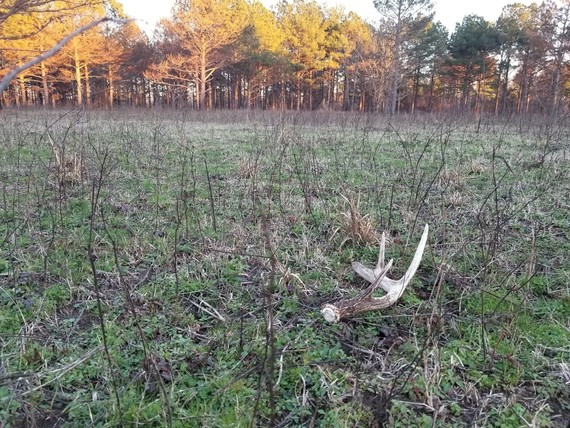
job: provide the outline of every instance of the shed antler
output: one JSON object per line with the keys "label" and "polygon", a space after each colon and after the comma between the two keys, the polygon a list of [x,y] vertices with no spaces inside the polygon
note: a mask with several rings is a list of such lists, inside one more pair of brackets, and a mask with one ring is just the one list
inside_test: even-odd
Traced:
{"label": "shed antler", "polygon": [[[326,321],[331,322],[337,322],[340,320],[350,318],[360,313],[386,308],[396,303],[413,277],[420,264],[423,255],[427,240],[429,227],[426,225],[412,261],[404,276],[400,280],[395,280],[385,277],[393,262],[391,259],[386,265],[384,261],[385,245],[385,234],[383,233],[381,238],[378,262],[375,269],[370,269],[357,262],[353,262],[352,266],[356,273],[372,284],[369,287],[353,299],[342,300],[333,304],[325,304],[321,311]],[[373,297],[372,294],[380,286],[387,294],[381,297]]]}

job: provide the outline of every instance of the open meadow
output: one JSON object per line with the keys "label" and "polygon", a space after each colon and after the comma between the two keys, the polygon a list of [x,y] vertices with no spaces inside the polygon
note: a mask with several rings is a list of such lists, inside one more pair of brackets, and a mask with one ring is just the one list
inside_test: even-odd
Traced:
{"label": "open meadow", "polygon": [[[158,109],[102,111],[2,111],[0,118],[0,427],[166,426],[171,427],[458,427],[565,427],[570,417],[570,128],[569,118],[517,117],[394,116],[323,112],[288,113],[251,111],[201,113]],[[320,314],[321,305],[354,296],[368,285],[352,271],[351,262],[375,265],[382,231],[387,233],[387,257],[395,259],[389,277],[400,278],[409,265],[425,224],[430,227],[425,255],[413,280],[396,305],[330,325]]]}

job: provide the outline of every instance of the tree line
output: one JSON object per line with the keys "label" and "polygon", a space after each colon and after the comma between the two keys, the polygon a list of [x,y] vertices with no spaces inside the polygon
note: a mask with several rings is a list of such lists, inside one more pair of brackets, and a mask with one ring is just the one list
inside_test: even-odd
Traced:
{"label": "tree line", "polygon": [[[80,34],[64,46],[59,53],[18,74],[2,94],[2,104],[6,106],[38,106],[53,107],[69,105],[92,107],[134,106],[145,107],[158,106],[197,109],[259,109],[376,111],[388,113],[449,111],[506,114],[544,113],[557,114],[570,108],[570,0],[527,4],[513,3],[505,6],[495,23],[476,15],[466,16],[451,33],[439,22],[434,21],[432,0],[373,0],[382,19],[374,26],[354,13],[324,6],[313,0],[283,0],[272,10],[255,0],[177,0],[169,17],[159,22],[151,39],[133,21],[121,26],[111,20]],[[107,16],[127,18],[118,0],[5,0],[0,3],[0,77],[52,47],[64,35],[93,20]]]}

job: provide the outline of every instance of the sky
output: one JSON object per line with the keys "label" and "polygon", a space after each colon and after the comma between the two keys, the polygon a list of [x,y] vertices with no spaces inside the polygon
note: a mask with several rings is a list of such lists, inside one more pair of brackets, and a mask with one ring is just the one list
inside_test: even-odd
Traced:
{"label": "sky", "polygon": [[[515,1],[526,4],[530,4],[532,0],[435,0],[435,21],[441,21],[452,33],[456,23],[461,21],[467,14],[477,14],[492,22],[499,17],[502,7]],[[174,0],[122,0],[126,13],[132,17],[140,20],[139,24],[150,36],[155,23],[163,17],[169,16]],[[373,23],[378,21],[380,16],[373,5],[373,0],[318,0],[319,2],[328,6],[342,6],[348,11],[354,11],[366,20]],[[273,7],[279,0],[261,0],[266,7]]]}

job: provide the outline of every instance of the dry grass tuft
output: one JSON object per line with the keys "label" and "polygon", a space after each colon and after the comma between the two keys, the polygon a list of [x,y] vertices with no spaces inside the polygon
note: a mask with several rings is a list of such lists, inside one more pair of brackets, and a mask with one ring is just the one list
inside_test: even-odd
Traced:
{"label": "dry grass tuft", "polygon": [[455,190],[461,190],[464,186],[463,179],[462,179],[460,171],[456,170],[447,170],[447,166],[443,171],[440,176],[440,184],[444,187],[450,187]]}
{"label": "dry grass tuft", "polygon": [[55,158],[55,162],[53,169],[57,182],[60,186],[69,185],[77,185],[82,183],[86,175],[86,168],[83,160],[81,156],[75,152],[71,155],[66,153],[65,146],[56,144],[48,133],[48,138]]}
{"label": "dry grass tuft", "polygon": [[478,158],[472,160],[470,165],[469,174],[472,174],[479,175],[485,172],[486,168],[485,169],[484,159],[480,157],[476,157]]}
{"label": "dry grass tuft", "polygon": [[56,162],[54,168],[58,183],[62,185],[77,185],[83,182],[85,175],[85,166],[81,157],[74,152],[73,156],[66,156],[62,159],[56,156]]}
{"label": "dry grass tuft", "polygon": [[454,193],[449,194],[447,198],[447,202],[448,206],[454,207],[458,207],[462,205],[463,205],[463,197],[461,193],[457,191],[452,192]]}
{"label": "dry grass tuft", "polygon": [[241,158],[238,163],[238,175],[240,178],[247,179],[251,178],[256,175],[258,167],[257,162],[247,159]]}
{"label": "dry grass tuft", "polygon": [[350,211],[341,213],[340,218],[340,226],[336,231],[341,231],[345,237],[341,244],[342,247],[347,241],[351,241],[356,244],[375,245],[378,241],[375,229],[368,215],[362,215],[359,210],[359,198],[356,202],[341,195],[349,205]]}

